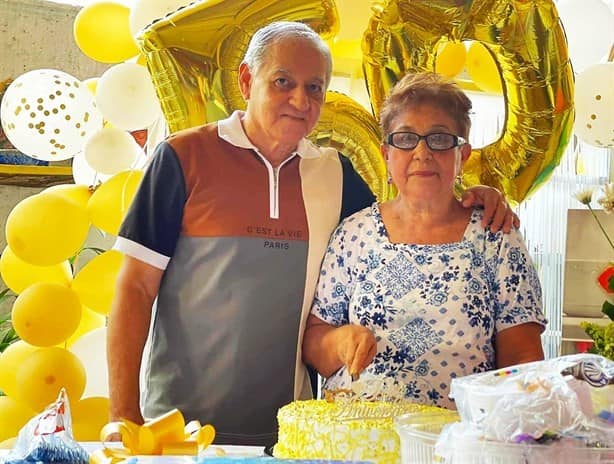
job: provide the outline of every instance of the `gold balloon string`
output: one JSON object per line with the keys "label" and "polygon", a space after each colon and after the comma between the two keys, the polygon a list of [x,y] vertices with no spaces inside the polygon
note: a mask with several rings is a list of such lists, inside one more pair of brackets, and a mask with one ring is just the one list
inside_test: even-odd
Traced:
{"label": "gold balloon string", "polygon": [[[173,409],[167,413],[154,419],[148,421],[142,426],[126,419],[116,422],[109,423],[102,428],[100,435],[104,448],[93,453],[90,458],[90,463],[97,464],[115,464],[136,455],[181,455],[196,456],[211,444],[215,437],[215,428],[209,424],[203,426],[197,421],[191,421],[186,426],[183,416],[179,410]],[[106,438],[112,435],[120,435],[124,448],[107,447]]]}

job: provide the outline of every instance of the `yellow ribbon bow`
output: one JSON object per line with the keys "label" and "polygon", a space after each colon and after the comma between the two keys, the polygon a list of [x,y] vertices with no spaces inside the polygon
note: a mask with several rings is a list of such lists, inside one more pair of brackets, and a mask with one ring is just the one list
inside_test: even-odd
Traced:
{"label": "yellow ribbon bow", "polygon": [[195,456],[212,443],[215,437],[215,428],[209,424],[202,426],[199,421],[191,421],[186,425],[182,413],[177,409],[173,409],[165,414],[148,421],[142,426],[126,419],[116,422],[112,422],[104,426],[100,434],[103,444],[109,435],[117,434],[121,436],[124,448],[110,448],[106,447],[91,454],[90,464],[115,464],[136,455],[186,455]]}

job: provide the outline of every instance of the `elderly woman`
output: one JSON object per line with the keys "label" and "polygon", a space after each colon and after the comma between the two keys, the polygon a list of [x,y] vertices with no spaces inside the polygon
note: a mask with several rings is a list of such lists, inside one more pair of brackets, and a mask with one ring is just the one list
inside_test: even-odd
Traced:
{"label": "elderly woman", "polygon": [[348,388],[347,380],[362,372],[394,381],[406,399],[446,407],[455,407],[448,395],[451,378],[544,358],[540,338],[546,322],[541,311],[541,290],[539,281],[519,231],[508,233],[486,231],[482,226],[483,210],[464,208],[454,194],[454,185],[472,149],[468,142],[471,102],[457,86],[435,74],[407,75],[394,87],[382,110],[381,123],[384,139],[381,149],[387,163],[390,179],[398,189],[399,195],[393,200],[365,208],[342,222],[333,235],[323,263],[316,294],[304,337],[302,358],[326,378],[325,390]]}

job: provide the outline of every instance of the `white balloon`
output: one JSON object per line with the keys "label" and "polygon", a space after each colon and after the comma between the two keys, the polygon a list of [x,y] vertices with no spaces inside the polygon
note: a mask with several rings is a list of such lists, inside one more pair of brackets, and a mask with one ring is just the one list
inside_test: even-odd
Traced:
{"label": "white balloon", "polygon": [[99,109],[105,119],[109,121],[115,127],[129,131],[146,128],[153,123],[161,110],[156,95],[152,80],[146,68],[135,63],[126,63],[116,65],[107,70],[99,79],[95,98]]}
{"label": "white balloon", "polygon": [[108,374],[106,350],[106,327],[102,327],[86,333],[75,341],[68,350],[76,355],[82,363],[86,372],[86,385],[82,398],[97,396],[109,397],[108,384]]}
{"label": "white balloon", "polygon": [[99,173],[88,164],[86,160],[83,152],[79,152],[73,157],[72,164],[72,173],[75,184],[94,186],[107,180],[112,176],[101,174]]}
{"label": "white balloon", "polygon": [[85,143],[84,152],[85,158],[88,164],[99,173],[110,175],[129,169],[133,165],[139,154],[142,150],[131,134],[123,130],[113,127],[107,127],[99,130],[92,135]]}
{"label": "white balloon", "polygon": [[0,117],[3,129],[10,142],[21,152],[33,158],[51,161],[58,161],[71,158],[81,150],[87,137],[102,126],[102,118],[96,107],[93,96],[78,79],[61,71],[49,69],[40,69],[23,74],[13,81],[5,92],[0,109]]}
{"label": "white balloon", "polygon": [[568,42],[569,55],[575,72],[581,72],[588,66],[599,62],[609,51],[614,41],[614,12],[601,0],[560,0],[556,5]]}
{"label": "white balloon", "polygon": [[173,12],[182,6],[188,5],[191,0],[136,0],[135,4],[130,8],[129,22],[132,35],[136,38],[141,30],[150,24],[155,20],[162,18],[169,13]]}
{"label": "white balloon", "polygon": [[574,129],[576,134],[585,142],[598,147],[614,147],[614,62],[596,64],[589,67],[576,77],[575,86],[575,101],[576,113]]}

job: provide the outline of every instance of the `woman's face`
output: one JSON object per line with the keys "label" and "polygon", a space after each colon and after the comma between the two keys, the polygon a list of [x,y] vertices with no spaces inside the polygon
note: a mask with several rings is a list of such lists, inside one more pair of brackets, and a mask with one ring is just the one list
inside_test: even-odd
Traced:
{"label": "woman's face", "polygon": [[[426,140],[421,139],[413,150],[400,149],[386,143],[382,145],[382,152],[387,162],[388,170],[400,195],[416,200],[427,201],[445,201],[452,199],[455,178],[461,171],[462,165],[472,151],[469,144],[459,145],[443,151],[436,151],[427,146]],[[390,132],[407,131],[423,136],[436,133],[445,133],[462,137],[458,125],[448,114],[445,110],[429,103],[425,103],[409,107],[394,118]]]}

